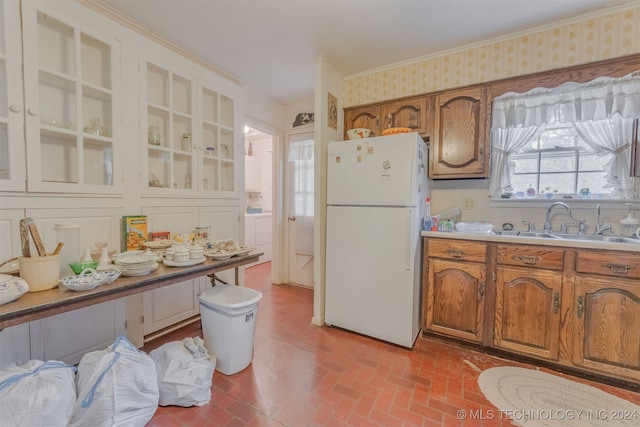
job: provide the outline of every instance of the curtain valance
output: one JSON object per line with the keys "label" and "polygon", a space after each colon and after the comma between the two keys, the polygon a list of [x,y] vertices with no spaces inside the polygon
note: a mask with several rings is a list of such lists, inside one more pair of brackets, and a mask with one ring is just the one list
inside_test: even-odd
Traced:
{"label": "curtain valance", "polygon": [[609,119],[615,115],[619,115],[623,118],[635,118],[640,117],[640,70],[626,76],[618,78],[602,77],[583,84],[571,82],[563,84],[553,89],[537,88],[521,94],[510,92],[495,98],[493,102],[492,113],[492,128],[503,128],[538,126],[542,124],[549,125],[564,123],[576,123],[586,121],[596,121]]}

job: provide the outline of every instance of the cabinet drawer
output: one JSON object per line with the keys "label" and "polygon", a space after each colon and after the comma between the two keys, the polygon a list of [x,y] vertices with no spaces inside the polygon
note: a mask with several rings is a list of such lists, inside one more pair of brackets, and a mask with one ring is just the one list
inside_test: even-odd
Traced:
{"label": "cabinet drawer", "polygon": [[522,266],[529,267],[540,268],[552,270],[562,270],[564,263],[564,249],[536,246],[502,245],[498,245],[497,256],[497,264],[502,265]]}
{"label": "cabinet drawer", "polygon": [[607,251],[579,251],[577,255],[576,264],[576,271],[580,273],[591,273],[609,276],[635,278],[636,279],[640,278],[640,260],[637,253],[605,252]]}
{"label": "cabinet drawer", "polygon": [[428,243],[428,256],[433,257],[446,259],[459,260],[478,262],[485,262],[486,256],[486,244],[477,242],[463,241],[452,239],[427,239]]}

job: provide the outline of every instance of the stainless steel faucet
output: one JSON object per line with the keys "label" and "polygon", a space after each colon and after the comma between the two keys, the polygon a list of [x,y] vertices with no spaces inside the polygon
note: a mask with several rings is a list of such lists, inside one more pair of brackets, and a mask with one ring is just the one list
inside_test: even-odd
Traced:
{"label": "stainless steel faucet", "polygon": [[548,208],[546,213],[546,217],[543,230],[546,234],[551,232],[551,211],[552,211],[554,207],[559,206],[563,207],[565,209],[566,213],[569,218],[573,219],[571,210],[569,206],[565,203],[563,202],[554,202]]}
{"label": "stainless steel faucet", "polygon": [[614,234],[614,230],[612,225],[604,225],[600,223],[600,219],[601,205],[597,203],[597,218],[595,226],[594,235],[602,235],[604,231],[610,231]]}

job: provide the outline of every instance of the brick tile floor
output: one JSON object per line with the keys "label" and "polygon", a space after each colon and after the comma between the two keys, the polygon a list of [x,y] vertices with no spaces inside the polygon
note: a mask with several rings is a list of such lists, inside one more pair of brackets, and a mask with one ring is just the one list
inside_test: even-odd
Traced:
{"label": "brick tile floor", "polygon": [[[257,316],[253,363],[248,368],[234,375],[226,376],[216,371],[213,378],[212,397],[210,404],[200,407],[159,407],[148,427],[197,426],[281,426],[298,427],[385,426],[511,426],[511,421],[500,417],[496,408],[484,397],[477,384],[478,371],[495,366],[533,366],[501,359],[451,343],[428,337],[419,337],[413,350],[408,350],[339,329],[312,325],[313,303],[313,290],[287,285],[272,285],[269,280],[270,263],[265,263],[246,270],[246,285],[263,293]],[[149,343],[142,349],[148,352],[167,342],[197,335],[203,337],[199,321]],[[640,405],[640,394],[590,381],[569,377],[633,402]],[[457,416],[460,410],[480,414],[494,414],[493,419],[463,421]]]}

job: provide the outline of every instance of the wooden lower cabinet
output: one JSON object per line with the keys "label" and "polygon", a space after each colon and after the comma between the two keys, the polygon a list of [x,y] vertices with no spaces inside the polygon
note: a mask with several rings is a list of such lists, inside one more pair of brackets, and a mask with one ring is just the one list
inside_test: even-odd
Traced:
{"label": "wooden lower cabinet", "polygon": [[640,270],[637,252],[601,251],[568,247],[553,247],[470,241],[448,238],[424,237],[423,329],[427,332],[472,342],[581,371],[633,383],[640,381]]}
{"label": "wooden lower cabinet", "polygon": [[573,348],[573,364],[605,375],[613,375],[638,381],[640,376],[640,284],[632,280],[585,277],[576,277],[572,306],[570,314],[573,318],[574,331]]}
{"label": "wooden lower cabinet", "polygon": [[429,260],[429,279],[426,326],[428,330],[475,342],[483,342],[484,304],[485,280],[485,264],[447,261],[443,260]]}
{"label": "wooden lower cabinet", "polygon": [[493,346],[544,359],[558,360],[560,328],[560,308],[562,289],[564,258],[564,249],[539,246],[504,244],[496,244],[495,301],[494,325],[492,330]]}
{"label": "wooden lower cabinet", "polygon": [[485,297],[486,283],[486,244],[479,242],[474,242],[457,240],[452,242],[446,239],[430,239],[424,243],[427,256],[428,273],[425,306],[426,317],[424,324],[425,328],[434,332],[478,343],[482,343],[484,339]]}
{"label": "wooden lower cabinet", "polygon": [[560,317],[560,301],[562,282],[562,274],[552,271],[500,266],[496,268],[496,298],[493,337],[493,346],[545,359],[558,360]]}

